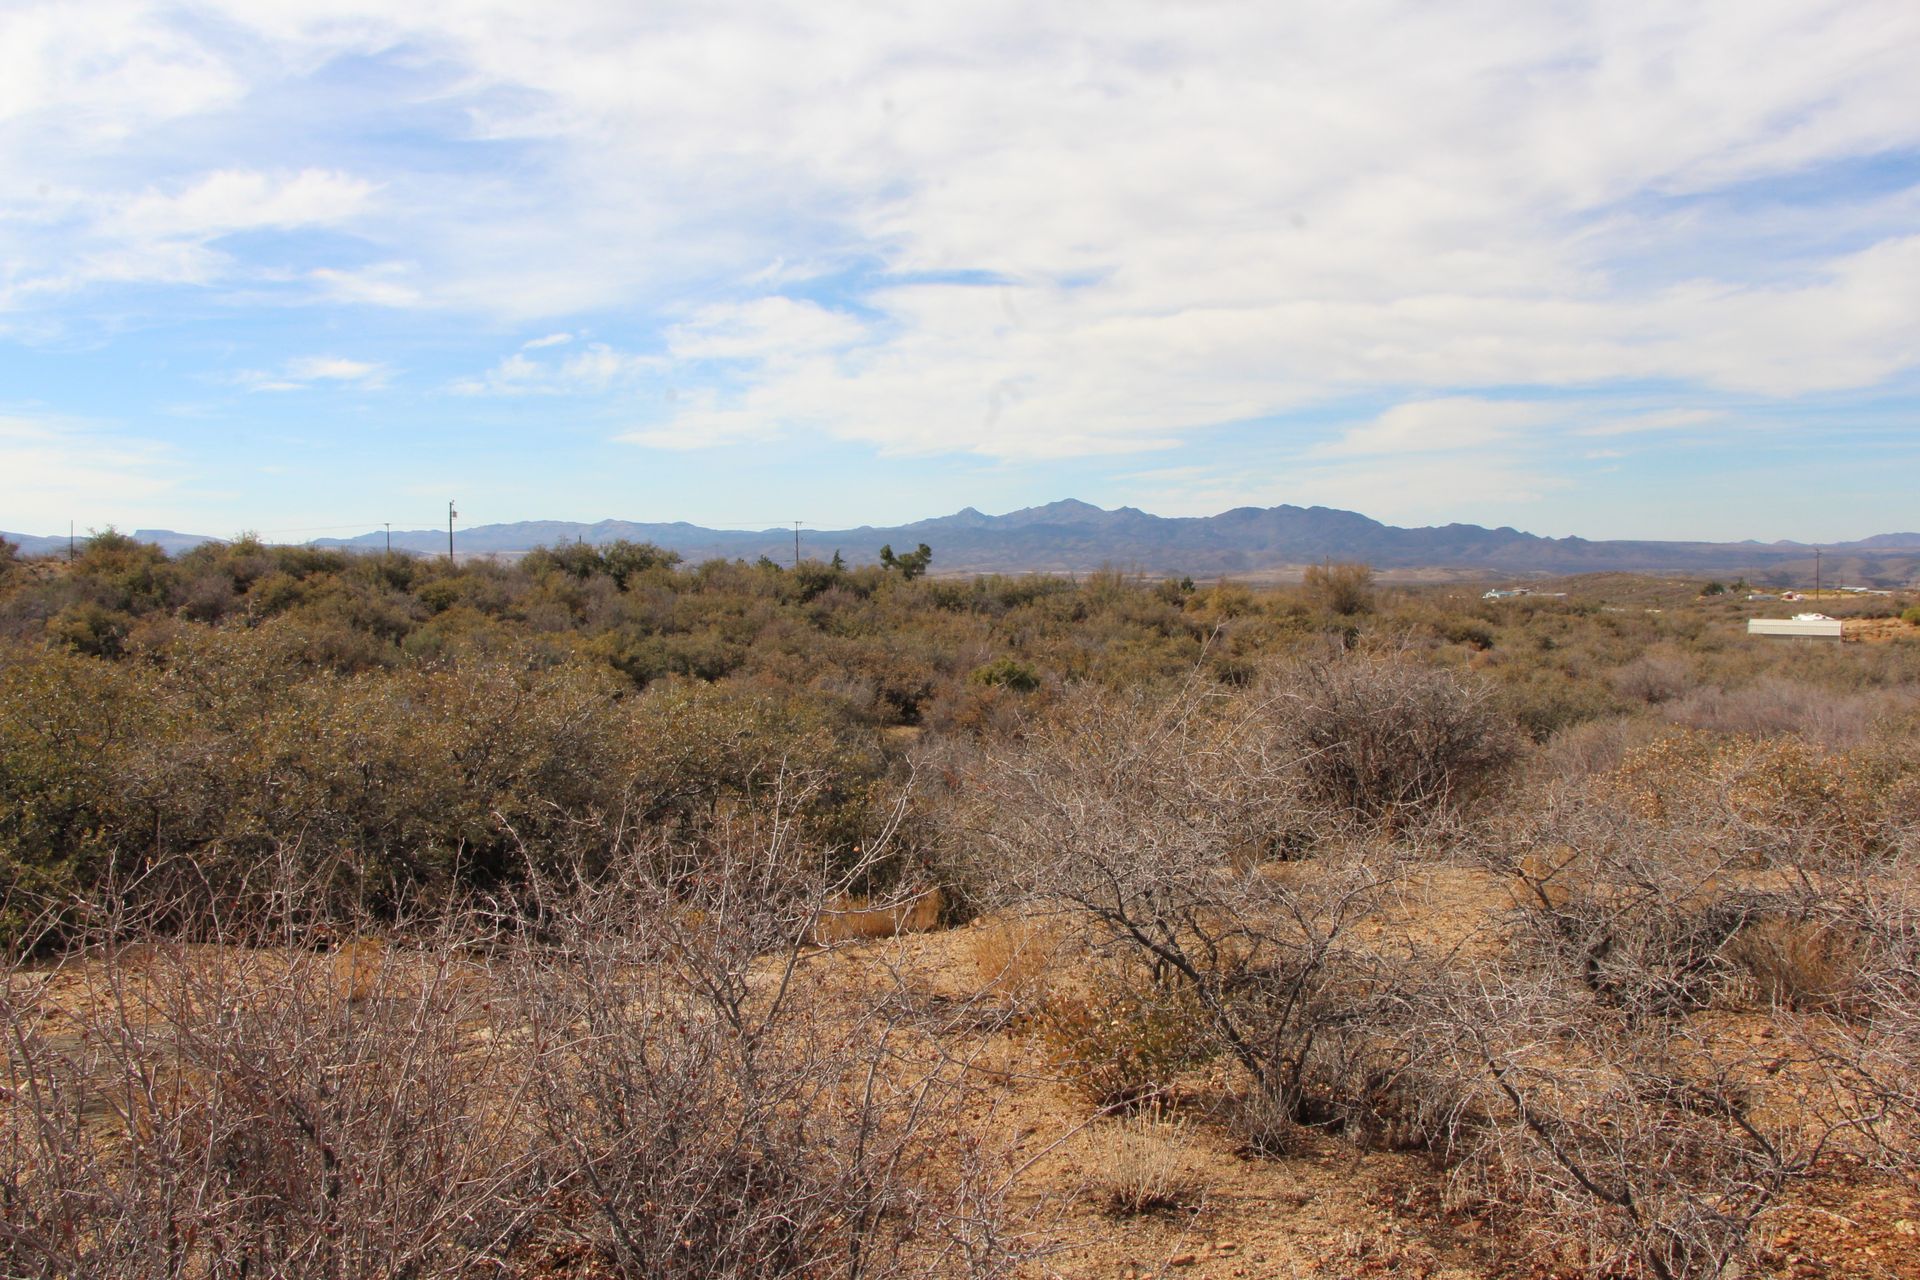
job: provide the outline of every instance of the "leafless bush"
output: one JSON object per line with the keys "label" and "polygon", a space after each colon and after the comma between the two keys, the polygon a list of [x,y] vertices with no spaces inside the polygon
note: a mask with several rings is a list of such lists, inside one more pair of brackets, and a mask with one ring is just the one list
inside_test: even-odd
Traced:
{"label": "leafless bush", "polygon": [[1833,920],[1781,914],[1752,919],[1735,934],[1726,948],[1727,958],[1746,972],[1753,982],[1760,1002],[1769,1007],[1805,1011],[1840,1011],[1854,1003],[1865,960],[1866,939],[1854,929]]}
{"label": "leafless bush", "polygon": [[[950,1141],[977,1084],[962,1062],[914,1032],[901,991],[833,991],[816,972],[822,915],[889,854],[884,833],[851,863],[792,845],[795,828],[778,812],[723,835],[690,855],[661,846],[644,850],[613,880],[542,897],[539,933],[517,937],[504,964],[513,997],[497,1034],[525,1036],[533,1161],[591,1211],[565,1223],[625,1274],[639,1277],[996,1274],[1014,1255],[1000,1227],[1004,1172],[988,1173],[977,1144]],[[869,903],[872,910],[905,909],[910,893],[896,903]]]}
{"label": "leafless bush", "polygon": [[1692,668],[1684,658],[1672,653],[1655,653],[1641,656],[1616,669],[1611,676],[1611,685],[1616,695],[1626,701],[1654,705],[1670,703],[1688,691],[1694,683]]}
{"label": "leafless bush", "polygon": [[1912,688],[1840,692],[1778,677],[1767,677],[1738,688],[1703,687],[1667,701],[1660,714],[1671,723],[1698,730],[1763,737],[1780,735],[1800,738],[1830,750],[1846,750],[1869,742],[1877,725],[1912,713],[1916,702]]}
{"label": "leafless bush", "polygon": [[450,1275],[509,1246],[527,1219],[526,1166],[499,1153],[519,1114],[499,1045],[473,1034],[482,1003],[459,945],[439,934],[422,945],[385,952],[362,981],[344,980],[326,954],[282,947],[192,946],[162,940],[77,952],[57,969],[10,973],[4,1012],[10,1047],[0,1141],[0,1271],[22,1275],[177,1276],[268,1274],[292,1276]]}
{"label": "leafless bush", "polygon": [[1489,691],[1450,671],[1422,667],[1402,657],[1358,654],[1286,668],[1265,692],[1265,708],[1275,740],[1272,750],[1293,762],[1305,799],[1358,826],[1395,831],[1411,829],[1456,817],[1496,784],[1516,758],[1518,739],[1510,723],[1493,708]]}
{"label": "leafless bush", "polygon": [[1780,908],[1775,894],[1735,887],[1740,854],[1727,855],[1708,832],[1643,816],[1591,785],[1567,785],[1536,794],[1487,848],[1493,866],[1515,878],[1518,936],[1528,952],[1579,978],[1596,996],[1632,1013],[1663,1016],[1707,1006],[1736,982],[1743,971],[1728,948],[1740,931]]}
{"label": "leafless bush", "polygon": [[1544,780],[1581,780],[1614,772],[1628,755],[1665,731],[1660,724],[1645,717],[1614,716],[1575,724],[1556,733],[1537,751],[1529,757],[1528,775]]}
{"label": "leafless bush", "polygon": [[1529,977],[1511,973],[1458,987],[1453,998],[1435,1006],[1431,1066],[1448,1070],[1453,1109],[1444,1147],[1457,1177],[1477,1195],[1508,1207],[1537,1235],[1598,1275],[1638,1269],[1665,1280],[1738,1274],[1751,1256],[1756,1229],[1789,1185],[1813,1170],[1835,1129],[1819,1122],[1807,1123],[1766,1099],[1769,1063],[1752,1053],[1724,1050],[1708,1038],[1642,1023],[1593,1002],[1582,988],[1552,974]]}
{"label": "leafless bush", "polygon": [[0,1114],[0,1274],[55,1276],[464,1276],[565,1238],[625,1276],[995,1275],[1020,1252],[1002,1211],[1010,1167],[957,1125],[979,1082],[963,1055],[914,1030],[904,978],[880,989],[835,987],[810,964],[821,914],[889,851],[886,831],[858,859],[797,843],[796,790],[782,786],[771,811],[743,814],[690,848],[636,835],[607,877],[532,875],[530,899],[440,915],[434,930],[321,950],[298,910],[280,937],[203,927],[214,942],[189,944],[119,926],[54,968],[10,970],[0,1014],[9,1045]]}
{"label": "leafless bush", "polygon": [[1913,890],[1915,868],[1910,861],[1831,885],[1822,895],[1822,928],[1847,940],[1841,963],[1819,973],[1839,989],[1835,996],[1793,1004],[1794,1017],[1778,1016],[1796,1046],[1817,1062],[1824,1085],[1822,1105],[1850,1131],[1883,1168],[1920,1183],[1920,903]]}
{"label": "leafless bush", "polygon": [[[1514,874],[1519,904],[1516,954],[1451,1022],[1474,1031],[1482,1080],[1455,1134],[1491,1153],[1517,1204],[1533,1201],[1585,1226],[1589,1256],[1614,1251],[1661,1275],[1717,1275],[1734,1268],[1749,1250],[1753,1229],[1791,1183],[1814,1170],[1822,1152],[1841,1147],[1912,1175],[1920,1117],[1920,921],[1903,862],[1835,855],[1818,839],[1792,845],[1744,840],[1737,795],[1702,813],[1642,804],[1602,779],[1542,796],[1506,833],[1503,867]],[[1764,1052],[1742,1036],[1721,1036],[1698,1011],[1712,1005],[1757,1007],[1775,1026]],[[1762,768],[1763,795],[1793,793]],[[1738,786],[1756,776],[1745,768],[1725,775]]]}
{"label": "leafless bush", "polygon": [[1193,688],[1164,703],[1087,693],[1010,753],[984,762],[963,780],[961,819],[982,879],[1027,902],[1064,910],[1088,929],[1093,946],[1117,958],[1113,972],[1135,974],[1132,997],[1144,1008],[1184,1009],[1193,1042],[1227,1055],[1246,1072],[1250,1086],[1294,1122],[1335,1120],[1346,1083],[1332,1081],[1329,1070],[1354,1058],[1340,1046],[1365,1039],[1364,1025],[1391,986],[1389,967],[1376,952],[1348,938],[1393,878],[1396,853],[1386,846],[1325,848],[1313,862],[1275,861],[1271,832],[1310,830],[1324,815],[1296,798],[1292,758],[1274,751],[1269,702],[1225,698]]}

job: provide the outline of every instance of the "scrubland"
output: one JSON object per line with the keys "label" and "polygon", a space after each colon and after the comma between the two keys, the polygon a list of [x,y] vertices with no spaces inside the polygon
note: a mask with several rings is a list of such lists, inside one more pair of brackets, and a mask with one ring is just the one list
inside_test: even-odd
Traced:
{"label": "scrubland", "polygon": [[1358,566],[1324,566],[1286,589],[1091,577],[943,579],[817,563],[681,565],[651,547],[559,548],[510,565],[355,556],[238,542],[168,558],[109,534],[70,563],[0,554],[0,1274],[28,1276],[1644,1276],[1920,1276],[1920,627],[1899,620],[1911,600],[1854,600],[1873,641],[1822,645],[1746,638],[1751,603],[1693,582],[1594,576],[1497,603],[1460,588],[1381,588]]}

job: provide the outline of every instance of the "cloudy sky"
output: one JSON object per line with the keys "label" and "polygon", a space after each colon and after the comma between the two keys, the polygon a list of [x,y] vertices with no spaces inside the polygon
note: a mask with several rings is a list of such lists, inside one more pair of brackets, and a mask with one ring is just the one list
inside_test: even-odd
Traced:
{"label": "cloudy sky", "polygon": [[40,533],[114,524],[281,537],[433,525],[455,496],[465,521],[621,517],[734,525],[890,523],[973,505],[992,512],[1068,496],[1176,515],[1286,502],[1350,507],[1396,523],[1478,522],[1592,536],[1839,539],[1920,526],[1920,8],[1909,0],[1235,3],[669,3],[662,0],[10,0],[0,7],[0,528]]}

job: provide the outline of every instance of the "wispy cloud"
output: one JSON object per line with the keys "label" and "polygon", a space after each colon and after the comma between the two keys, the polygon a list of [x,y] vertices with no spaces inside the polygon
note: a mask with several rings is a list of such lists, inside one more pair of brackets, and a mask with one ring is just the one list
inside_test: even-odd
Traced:
{"label": "wispy cloud", "polygon": [[629,385],[641,377],[664,369],[667,363],[658,357],[619,351],[604,343],[594,343],[556,360],[534,358],[525,353],[559,346],[562,341],[571,341],[569,335],[556,335],[524,344],[521,350],[503,359],[481,376],[455,381],[452,390],[461,395],[599,395]]}
{"label": "wispy cloud", "polygon": [[383,363],[328,356],[309,356],[289,360],[276,371],[248,370],[232,376],[236,384],[252,391],[284,392],[310,389],[320,386],[349,387],[362,390],[373,390],[386,387],[394,372]]}
{"label": "wispy cloud", "polygon": [[0,415],[0,506],[12,531],[31,533],[63,532],[71,519],[83,530],[109,524],[124,511],[149,506],[175,490],[179,480],[179,465],[166,445],[72,419],[31,414]]}
{"label": "wispy cloud", "polygon": [[1505,442],[1519,432],[1563,420],[1566,410],[1560,406],[1540,403],[1494,401],[1476,397],[1453,397],[1412,402],[1391,408],[1372,421],[1347,429],[1339,438],[1312,451],[1321,456],[1424,453],[1461,450]]}
{"label": "wispy cloud", "polygon": [[312,169],[279,175],[250,170],[226,169],[205,175],[176,190],[149,189],[109,210],[96,223],[95,233],[133,240],[205,239],[244,230],[336,225],[367,211],[376,184],[344,173]]}
{"label": "wispy cloud", "polygon": [[[25,1],[0,14],[0,337],[49,345],[73,325],[150,334],[184,310],[213,327],[267,315],[300,331],[290,350],[327,350],[356,324],[405,323],[434,331],[437,395],[595,396],[640,446],[698,449],[788,439],[884,457],[961,454],[1025,464],[1191,448],[1225,426],[1263,440],[1292,476],[1385,476],[1404,454],[1478,462],[1489,493],[1554,492],[1547,442],[1631,436],[1635,452],[1745,438],[1751,403],[1782,408],[1909,385],[1920,357],[1920,9],[1907,0],[1680,7],[1644,0],[1287,6],[1228,0],[1198,22],[1181,6],[1123,6],[1102,12],[911,4],[882,14],[855,0],[664,8],[642,20],[607,0],[398,6],[374,0]],[[379,383],[286,369],[253,374],[260,389]],[[1383,406],[1329,426],[1329,405]]]}
{"label": "wispy cloud", "polygon": [[1579,428],[1579,434],[1591,436],[1616,436],[1712,427],[1726,422],[1730,415],[1723,410],[1681,409],[1640,413],[1617,417],[1608,417],[1601,421],[1589,423]]}

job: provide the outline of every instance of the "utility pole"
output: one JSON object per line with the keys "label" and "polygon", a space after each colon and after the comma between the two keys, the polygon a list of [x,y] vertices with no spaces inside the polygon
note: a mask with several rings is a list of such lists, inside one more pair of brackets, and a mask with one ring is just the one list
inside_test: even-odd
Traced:
{"label": "utility pole", "polygon": [[1816,558],[1816,588],[1815,593],[1816,599],[1822,598],[1821,581],[1821,563],[1822,553],[1820,549],[1816,548],[1815,554]]}
{"label": "utility pole", "polygon": [[70,519],[69,540],[69,562],[71,563],[75,558],[75,539],[74,522]]}
{"label": "utility pole", "polygon": [[391,522],[384,522],[386,534],[386,555],[391,556]]}
{"label": "utility pole", "polygon": [[802,521],[793,521],[795,531],[794,538],[794,567],[797,571],[800,560],[801,539],[800,532]]}
{"label": "utility pole", "polygon": [[454,534],[454,520],[458,514],[453,500],[450,500],[448,506],[448,555],[450,567],[455,565]]}

